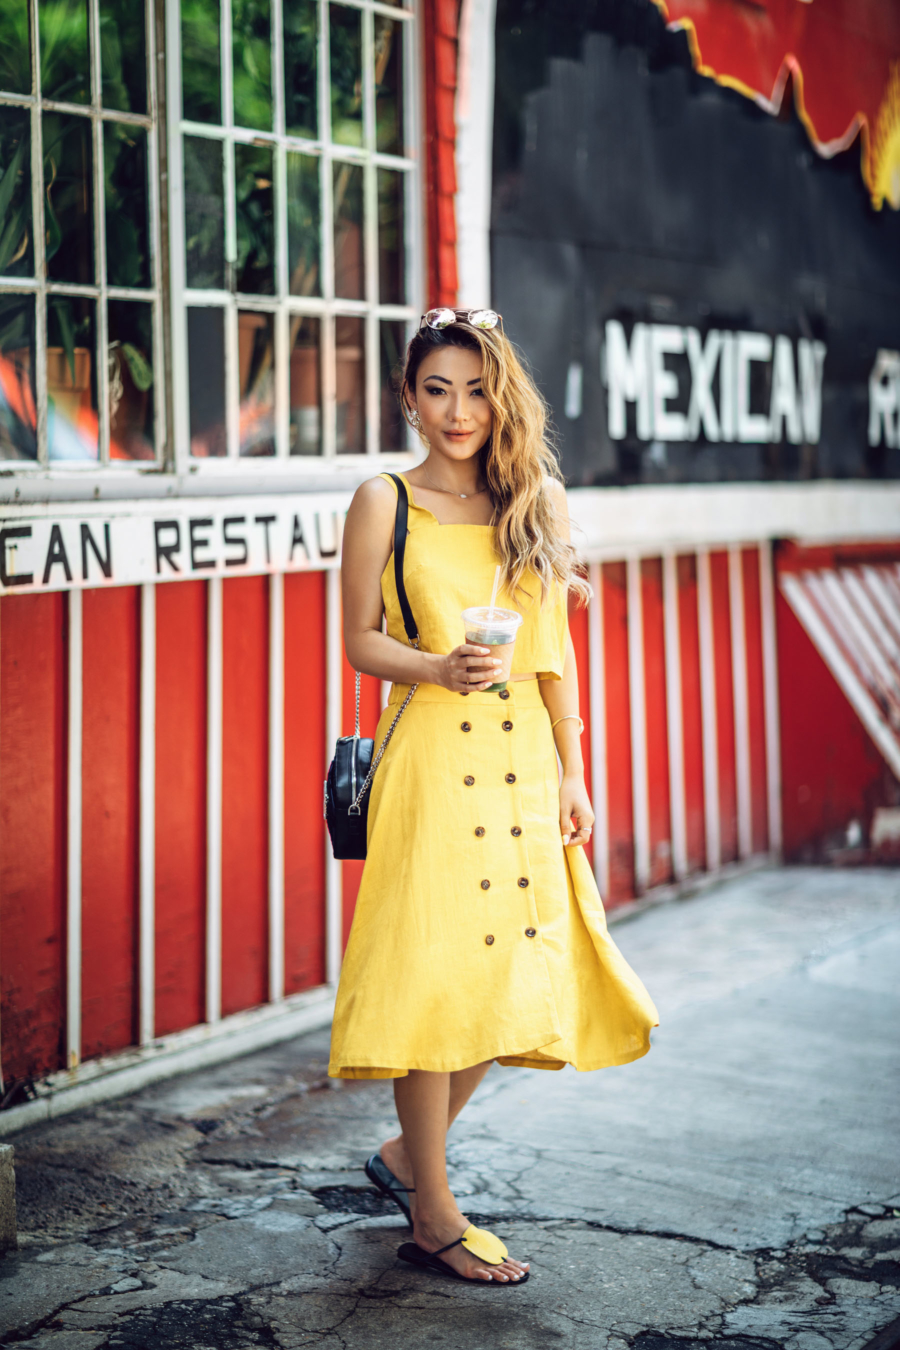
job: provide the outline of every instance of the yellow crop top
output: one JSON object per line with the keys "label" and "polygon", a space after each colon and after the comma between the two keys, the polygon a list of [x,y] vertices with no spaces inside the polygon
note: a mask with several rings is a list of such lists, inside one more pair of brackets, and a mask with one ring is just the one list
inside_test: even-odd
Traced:
{"label": "yellow crop top", "polygon": [[[408,537],[404,563],[404,581],[420,638],[420,650],[445,655],[466,640],[460,612],[467,607],[489,604],[496,566],[500,560],[495,547],[495,527],[488,525],[440,524],[430,511],[416,503],[413,490],[404,477],[409,493]],[[520,593],[515,602],[503,587],[496,598],[499,606],[521,613],[524,621],[518,632],[512,668],[513,675],[537,672],[539,678],[562,678],[566,654],[568,622],[566,599],[562,587],[556,587],[542,606],[539,601],[540,587],[536,577],[525,574],[525,589],[538,598],[527,599]],[[389,636],[407,644],[396,588],[392,555],[380,579]],[[381,474],[393,487],[397,487],[387,474]]]}

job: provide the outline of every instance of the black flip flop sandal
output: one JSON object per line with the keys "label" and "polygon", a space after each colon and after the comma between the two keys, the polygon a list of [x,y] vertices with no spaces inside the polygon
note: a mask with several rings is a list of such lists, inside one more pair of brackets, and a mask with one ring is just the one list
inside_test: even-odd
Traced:
{"label": "black flip flop sandal", "polygon": [[409,1226],[413,1226],[410,1206],[404,1197],[415,1189],[403,1187],[397,1178],[387,1166],[377,1152],[367,1160],[364,1168],[366,1176],[379,1192],[394,1201],[403,1214]]}
{"label": "black flip flop sandal", "polygon": [[[470,1225],[461,1237],[433,1253],[429,1253],[413,1242],[403,1243],[398,1250],[398,1257],[402,1260],[432,1273],[462,1281],[470,1285],[498,1287],[519,1287],[529,1280],[530,1271],[524,1271],[517,1281],[510,1279],[506,1281],[472,1279],[461,1274],[439,1258],[443,1253],[460,1244],[487,1264],[499,1265],[508,1254],[506,1247],[494,1234]],[[490,1258],[484,1253],[490,1250]]]}

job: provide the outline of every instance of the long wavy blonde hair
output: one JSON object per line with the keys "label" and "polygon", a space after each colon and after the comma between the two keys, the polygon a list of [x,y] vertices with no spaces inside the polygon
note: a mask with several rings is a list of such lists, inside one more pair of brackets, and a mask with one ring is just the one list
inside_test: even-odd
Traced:
{"label": "long wavy blonde hair", "polygon": [[531,595],[522,582],[529,572],[539,579],[542,602],[557,585],[574,593],[582,604],[590,597],[590,588],[582,573],[574,547],[564,538],[554,493],[548,490],[547,480],[563,482],[548,425],[547,407],[517,351],[499,327],[483,331],[463,322],[438,330],[422,327],[409,343],[399,389],[400,407],[408,423],[418,431],[409,399],[409,389],[415,390],[419,366],[428,355],[443,348],[455,347],[479,353],[482,361],[482,386],[493,415],[491,435],[481,451],[483,473],[491,500],[503,583],[511,595]]}

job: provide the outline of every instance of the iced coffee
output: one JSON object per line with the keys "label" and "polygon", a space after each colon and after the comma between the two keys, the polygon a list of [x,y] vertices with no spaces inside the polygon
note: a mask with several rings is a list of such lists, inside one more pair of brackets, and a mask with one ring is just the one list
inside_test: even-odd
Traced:
{"label": "iced coffee", "polygon": [[502,662],[494,681],[485,692],[497,692],[505,689],[510,676],[517,632],[523,621],[522,616],[516,612],[500,608],[475,607],[464,610],[462,616],[465,626],[465,637],[468,644],[490,648],[490,656]]}

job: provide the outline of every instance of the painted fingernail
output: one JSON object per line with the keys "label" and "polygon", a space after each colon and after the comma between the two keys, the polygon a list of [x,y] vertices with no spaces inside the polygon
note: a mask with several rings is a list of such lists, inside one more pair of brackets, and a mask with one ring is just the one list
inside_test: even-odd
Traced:
{"label": "painted fingernail", "polygon": [[564,845],[568,844],[570,840],[570,835],[564,834],[562,838]]}

